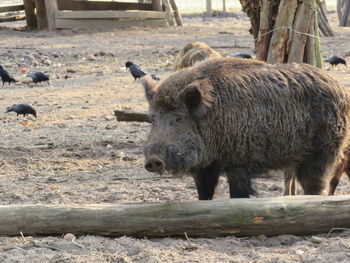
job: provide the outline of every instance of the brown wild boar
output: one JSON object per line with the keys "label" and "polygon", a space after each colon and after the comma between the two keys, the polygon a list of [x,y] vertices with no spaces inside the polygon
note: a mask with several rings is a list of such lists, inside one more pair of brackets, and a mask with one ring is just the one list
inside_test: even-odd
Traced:
{"label": "brown wild boar", "polygon": [[200,200],[212,199],[220,175],[227,174],[230,197],[249,197],[253,192],[251,185],[251,178],[268,170],[295,167],[296,176],[306,194],[324,194],[326,187],[336,168],[341,162],[349,138],[350,108],[350,95],[348,90],[322,71],[309,65],[295,64],[268,65],[260,61],[234,58],[220,58],[206,61],[193,67],[176,72],[160,83],[155,84],[148,76],[142,80],[150,106],[149,111],[152,122],[151,130],[144,149],[146,169],[151,172],[162,173],[166,170],[174,174],[189,172],[194,178]]}
{"label": "brown wild boar", "polygon": [[190,67],[198,63],[208,59],[214,58],[218,58],[222,57],[220,54],[211,48],[206,44],[202,42],[190,42],[181,50],[177,59],[175,63],[175,69],[176,71],[181,69],[184,68]]}
{"label": "brown wild boar", "polygon": [[[332,177],[331,178],[328,193],[328,195],[334,195],[337,187],[339,183],[341,176],[345,173],[346,173],[350,181],[350,164],[349,160],[350,154],[349,149],[347,149],[344,154],[344,158],[336,168]],[[286,169],[284,172],[284,195],[297,195],[297,185],[296,181],[297,181],[295,174],[295,170],[293,169]]]}

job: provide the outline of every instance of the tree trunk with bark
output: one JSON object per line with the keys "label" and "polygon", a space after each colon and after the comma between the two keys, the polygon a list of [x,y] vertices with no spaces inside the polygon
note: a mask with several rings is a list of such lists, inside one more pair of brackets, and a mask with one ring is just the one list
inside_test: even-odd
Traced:
{"label": "tree trunk with bark", "polygon": [[254,38],[257,59],[273,63],[300,62],[308,63],[315,66],[322,67],[319,37],[319,26],[325,36],[335,36],[329,25],[322,1],[318,0],[278,0],[274,1],[268,0],[240,0],[243,9],[249,17],[251,22],[251,32]]}

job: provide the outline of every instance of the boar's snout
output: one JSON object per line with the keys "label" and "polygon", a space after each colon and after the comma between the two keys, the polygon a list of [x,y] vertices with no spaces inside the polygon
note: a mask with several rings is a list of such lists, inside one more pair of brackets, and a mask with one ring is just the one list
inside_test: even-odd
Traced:
{"label": "boar's snout", "polygon": [[165,165],[164,161],[157,157],[158,156],[152,155],[146,161],[145,165],[145,169],[149,171],[150,172],[156,173],[160,173],[160,174],[164,172],[165,170]]}

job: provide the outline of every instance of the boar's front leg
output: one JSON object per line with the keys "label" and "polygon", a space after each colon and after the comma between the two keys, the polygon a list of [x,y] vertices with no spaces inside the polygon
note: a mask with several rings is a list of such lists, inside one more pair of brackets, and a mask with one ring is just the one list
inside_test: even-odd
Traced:
{"label": "boar's front leg", "polygon": [[226,172],[229,186],[230,196],[232,198],[248,198],[255,193],[254,189],[252,187],[251,182],[251,178],[250,174],[246,169],[239,167],[235,167],[237,168],[229,168]]}
{"label": "boar's front leg", "polygon": [[197,168],[193,171],[192,172],[196,186],[198,194],[199,200],[212,200],[218,181],[221,172],[219,167],[215,164],[211,164],[211,165],[205,168]]}

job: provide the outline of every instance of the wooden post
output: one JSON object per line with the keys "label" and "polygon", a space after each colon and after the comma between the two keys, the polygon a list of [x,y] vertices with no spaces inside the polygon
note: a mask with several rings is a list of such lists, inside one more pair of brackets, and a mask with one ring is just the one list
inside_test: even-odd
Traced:
{"label": "wooden post", "polygon": [[162,11],[162,4],[161,2],[163,1],[159,0],[152,0],[152,2],[153,10],[158,11]]}
{"label": "wooden post", "polygon": [[164,5],[165,7],[168,24],[171,26],[174,26],[174,15],[171,8],[169,1],[170,0],[163,0]]}
{"label": "wooden post", "polygon": [[57,0],[45,0],[46,8],[46,12],[48,23],[49,30],[51,31],[55,30],[55,16],[57,9],[58,11]]}
{"label": "wooden post", "polygon": [[223,12],[226,12],[226,0],[222,0],[223,2]]}
{"label": "wooden post", "polygon": [[34,0],[23,0],[24,5],[25,9],[25,16],[27,24],[27,27],[32,30],[35,29],[37,29],[37,22],[35,14],[35,5]]}
{"label": "wooden post", "polygon": [[37,23],[39,31],[40,30],[47,29],[48,27],[47,15],[46,14],[45,0],[35,0],[36,14]]}
{"label": "wooden post", "polygon": [[211,16],[212,12],[212,0],[206,0],[206,5],[207,15],[210,16]]}
{"label": "wooden post", "polygon": [[178,26],[182,26],[182,20],[181,15],[175,2],[175,0],[170,0],[170,3],[172,8],[174,12],[174,14],[175,20]]}
{"label": "wooden post", "polygon": [[281,235],[307,235],[328,232],[333,228],[350,228],[350,196],[301,196],[270,198],[250,198],[225,199],[209,201],[174,202],[152,203],[138,203],[106,205],[0,205],[0,236],[19,236],[21,232],[25,235],[60,235],[64,233],[73,233],[77,235],[84,235],[89,234],[111,236],[137,236],[160,237],[183,236],[185,231],[191,237],[214,237],[231,235],[240,236],[252,236],[264,235],[268,236]]}

